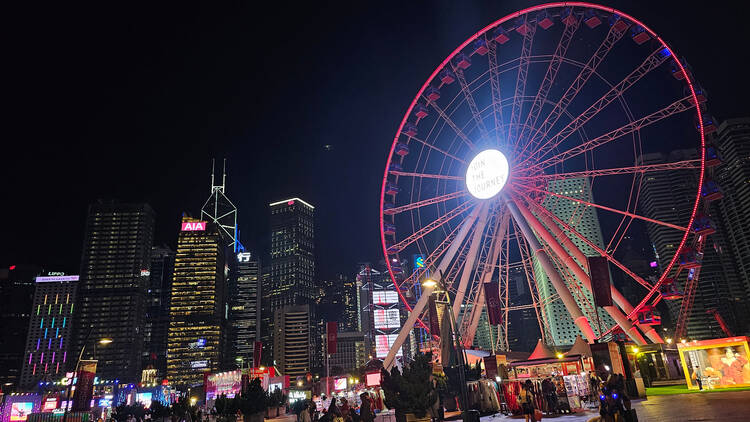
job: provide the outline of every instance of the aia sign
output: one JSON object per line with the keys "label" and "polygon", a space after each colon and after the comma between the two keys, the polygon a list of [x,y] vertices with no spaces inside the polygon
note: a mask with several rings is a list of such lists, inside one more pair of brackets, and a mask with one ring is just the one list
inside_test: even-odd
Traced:
{"label": "aia sign", "polygon": [[206,222],[204,221],[199,221],[195,222],[183,222],[181,228],[182,231],[205,231],[206,227]]}

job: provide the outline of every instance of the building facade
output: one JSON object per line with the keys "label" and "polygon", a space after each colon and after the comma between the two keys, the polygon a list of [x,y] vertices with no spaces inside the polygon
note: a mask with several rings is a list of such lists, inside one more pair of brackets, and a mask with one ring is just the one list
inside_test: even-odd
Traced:
{"label": "building facade", "polygon": [[137,382],[140,378],[144,325],[154,232],[155,214],[152,208],[147,204],[96,203],[89,207],[84,238],[80,278],[74,322],[74,333],[75,343],[72,351],[77,354],[85,346],[84,359],[93,359],[94,342],[101,338],[110,338],[113,342],[107,347],[101,347],[97,354],[98,362],[97,373],[101,378]]}
{"label": "building facade", "polygon": [[[332,353],[328,358],[328,365],[330,369],[331,375],[337,375],[349,373],[357,373],[359,368],[363,367],[367,361],[368,356],[365,351],[364,335],[360,332],[351,332],[345,331],[337,333],[336,349],[336,353]],[[320,339],[325,340],[325,333]]]}
{"label": "building facade", "polygon": [[274,311],[273,356],[276,366],[282,374],[292,377],[303,376],[312,371],[314,365],[313,358],[316,354],[316,349],[319,342],[315,332],[316,320],[312,303],[303,305],[286,305]]}
{"label": "building facade", "polygon": [[[263,291],[267,293],[267,308],[270,333],[276,333],[274,326],[276,321],[275,314],[278,309],[288,306],[313,304],[319,295],[314,281],[315,273],[314,244],[314,207],[300,198],[291,198],[269,204],[270,210],[270,218],[271,240],[268,286],[263,286]],[[271,344],[273,349],[277,341],[272,340]],[[276,356],[275,352],[271,350],[271,355]]]}
{"label": "building facade", "polygon": [[225,245],[218,228],[213,222],[203,221],[183,215],[181,230],[179,234],[171,290],[167,347],[167,377],[175,384],[181,386],[197,385],[203,382],[204,373],[209,372],[215,373],[222,369],[227,338],[227,325],[225,303],[225,289],[228,270],[225,260]]}
{"label": "building facade", "polygon": [[261,264],[257,255],[249,252],[239,252],[235,255],[237,260],[235,274],[232,278],[233,282],[230,286],[229,311],[229,317],[231,328],[230,335],[231,339],[233,360],[240,366],[257,367],[261,366],[260,362],[254,362],[254,352],[255,342],[259,340],[259,336],[261,309],[260,299],[262,295],[261,288]]}
{"label": "building facade", "polygon": [[33,303],[31,309],[20,386],[25,389],[32,389],[39,382],[57,381],[65,375],[67,369],[75,365],[76,355],[69,356],[68,349],[71,342],[72,323],[75,306],[76,292],[79,276],[66,276],[51,276],[37,277]]}
{"label": "building facade", "polygon": [[[400,301],[395,287],[387,271],[380,271],[374,268],[369,264],[361,264],[356,279],[361,288],[362,305],[360,314],[362,329],[367,355],[381,359],[385,357],[398,336],[401,328]],[[403,346],[396,356],[403,356]]]}
{"label": "building facade", "polygon": [[166,377],[167,332],[169,323],[169,308],[172,276],[174,267],[175,251],[166,246],[152,247],[146,317],[144,328],[144,339],[143,368],[156,369],[157,377]]}
{"label": "building facade", "polygon": [[35,287],[34,279],[42,273],[42,268],[36,266],[13,265],[9,267],[0,269],[0,319],[4,328],[0,332],[0,384],[5,392],[12,391],[20,381],[25,349],[25,342],[30,319]]}

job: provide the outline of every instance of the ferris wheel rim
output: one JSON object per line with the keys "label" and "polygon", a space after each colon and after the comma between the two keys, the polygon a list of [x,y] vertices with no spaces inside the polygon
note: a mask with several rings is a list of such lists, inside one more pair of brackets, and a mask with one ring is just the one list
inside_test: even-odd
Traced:
{"label": "ferris wheel rim", "polygon": [[[703,116],[699,106],[693,77],[686,69],[682,62],[675,54],[675,50],[648,26],[631,15],[614,8],[588,2],[552,2],[529,7],[507,15],[487,25],[469,37],[449,54],[435,69],[425,81],[414,97],[406,111],[399,125],[389,150],[381,186],[379,223],[382,250],[389,276],[395,287],[402,305],[411,313],[412,308],[403,293],[393,269],[391,261],[391,255],[388,251],[385,229],[385,216],[386,186],[388,182],[389,168],[394,161],[395,149],[403,130],[416,105],[427,89],[443,69],[450,65],[453,59],[472,43],[493,29],[510,20],[542,10],[567,7],[587,8],[614,14],[626,19],[644,29],[662,48],[667,50],[680,71],[685,74],[684,83],[689,89],[690,97],[696,106],[695,112],[700,138],[700,170],[695,197],[686,230],[677,249],[651,290],[647,292],[643,300],[635,308],[629,317],[643,307],[649,299],[655,294],[674,266],[690,235],[690,229],[693,225],[701,200],[701,190],[704,183],[706,144]],[[418,323],[429,332],[429,328],[425,324],[421,318],[417,318]]]}

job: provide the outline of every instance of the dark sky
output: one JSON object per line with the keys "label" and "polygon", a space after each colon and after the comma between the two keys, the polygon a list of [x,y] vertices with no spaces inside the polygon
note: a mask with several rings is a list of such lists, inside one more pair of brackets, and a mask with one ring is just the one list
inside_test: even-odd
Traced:
{"label": "dark sky", "polygon": [[[335,272],[351,273],[357,261],[380,258],[378,223],[379,188],[388,149],[403,113],[425,78],[458,44],[484,25],[537,1],[399,1],[367,2],[271,2],[262,9],[257,2],[206,2],[200,5],[154,2],[147,4],[101,2],[83,5],[73,2],[11,5],[28,9],[4,10],[4,98],[6,103],[0,182],[2,187],[0,265],[30,263],[77,272],[87,204],[99,198],[149,202],[157,212],[157,242],[174,245],[181,211],[197,212],[208,195],[211,157],[228,158],[228,195],[239,208],[243,242],[250,250],[267,248],[268,202],[296,195],[316,205],[319,273],[323,278]],[[750,114],[746,64],[750,62],[747,44],[750,34],[743,14],[728,7],[686,7],[686,2],[608,1],[610,5],[642,19],[688,59],[702,85],[708,90],[711,112],[720,118]]]}

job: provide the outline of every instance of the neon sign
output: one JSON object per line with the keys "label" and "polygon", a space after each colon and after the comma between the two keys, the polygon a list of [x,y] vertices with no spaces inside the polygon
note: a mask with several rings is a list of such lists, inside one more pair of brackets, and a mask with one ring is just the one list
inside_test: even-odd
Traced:
{"label": "neon sign", "polygon": [[204,221],[199,221],[195,222],[183,222],[181,227],[181,231],[205,231],[206,227],[206,222]]}
{"label": "neon sign", "polygon": [[35,281],[38,283],[41,282],[54,282],[75,281],[79,281],[79,276],[77,275],[72,275],[70,276],[54,276],[36,277]]}

